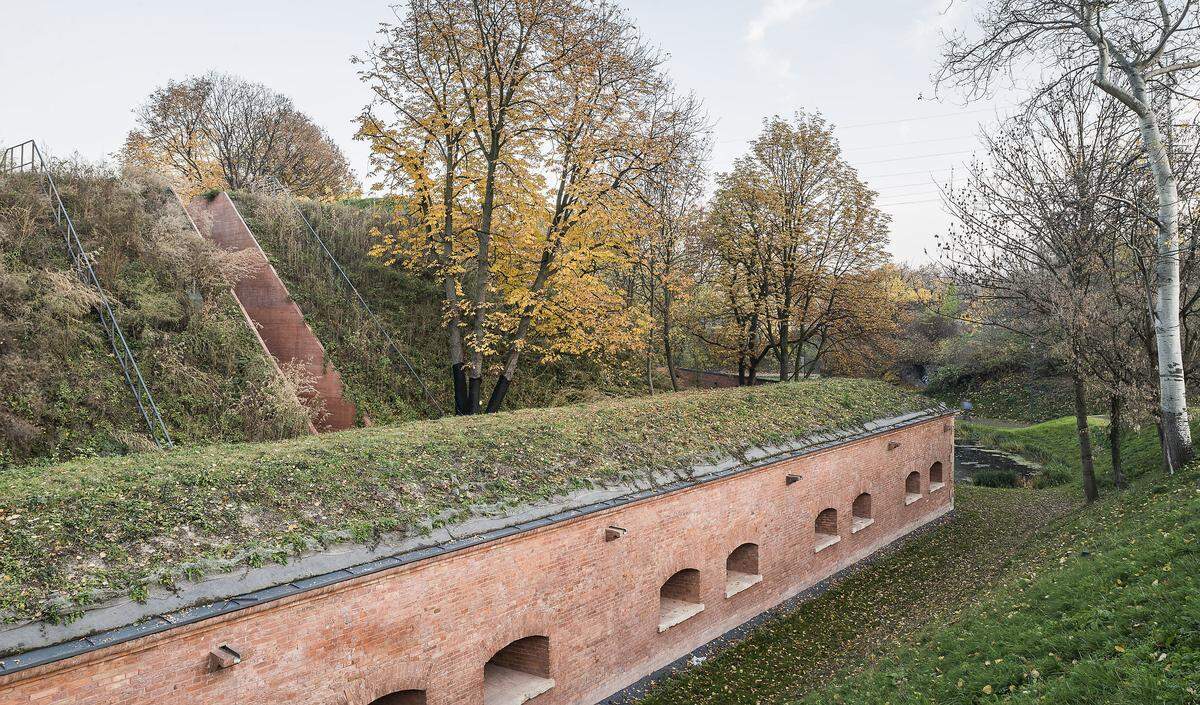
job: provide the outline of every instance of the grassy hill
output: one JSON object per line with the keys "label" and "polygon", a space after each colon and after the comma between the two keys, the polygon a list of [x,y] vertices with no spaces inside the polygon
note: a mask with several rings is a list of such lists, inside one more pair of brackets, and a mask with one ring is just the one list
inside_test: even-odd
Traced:
{"label": "grassy hill", "polygon": [[94,601],[119,594],[143,595],[147,584],[167,585],[208,572],[229,571],[343,541],[367,542],[388,531],[413,536],[476,514],[503,516],[510,509],[592,486],[617,485],[633,480],[652,484],[654,471],[680,469],[715,456],[724,458],[752,446],[800,438],[819,430],[852,428],[870,420],[926,409],[932,402],[880,381],[831,380],[651,396],[548,409],[535,409],[352,430],[270,443],[226,445],[69,462],[48,468],[14,468],[0,478],[0,621],[65,618]]}
{"label": "grassy hill", "polygon": [[[377,423],[386,424],[421,418],[428,410],[412,377],[348,292],[287,200],[241,192],[232,195],[244,217],[342,375],[350,398]],[[300,201],[305,214],[359,290],[431,390],[442,413],[452,409],[452,393],[442,321],[441,294],[438,285],[397,268],[384,266],[381,260],[368,254],[373,243],[372,228],[388,229],[389,214],[372,198],[330,205]],[[504,406],[508,409],[562,405],[613,396],[645,394],[644,363],[608,366],[586,359],[567,359],[551,364],[530,357],[519,371]]]}
{"label": "grassy hill", "polygon": [[[1169,479],[1159,473],[1153,429],[1130,439],[1127,471],[1137,479],[1130,491],[1108,492],[1098,504],[1082,508],[1077,485],[1040,490],[958,487],[954,519],[943,528],[908,541],[895,552],[845,578],[821,596],[772,621],[718,656],[659,685],[643,703],[874,703],[894,705],[992,703],[1200,703],[1200,495],[1197,467]],[[1020,430],[980,430],[1007,447],[1035,452],[1044,461],[1068,467],[1077,451],[1073,424],[1064,419]]]}
{"label": "grassy hill", "polygon": [[[171,434],[179,445],[282,439],[306,432],[306,411],[296,400],[294,381],[281,377],[256,343],[228,289],[243,265],[196,234],[166,184],[151,176],[78,163],[56,165],[56,180]],[[32,175],[0,176],[0,467],[83,456],[120,454],[154,448],[92,308],[97,296],[74,275],[39,177]],[[375,201],[303,206],[436,397],[436,412],[424,401],[412,377],[340,285],[305,228],[286,202],[238,193],[237,202],[345,379],[350,397],[378,424],[390,424],[447,412],[451,406],[438,292],[432,283],[391,268],[368,256],[372,227],[387,227]],[[568,358],[548,365],[531,358],[518,375],[506,407],[550,406],[644,392],[642,369]]]}
{"label": "grassy hill", "polygon": [[[176,200],[163,184],[147,177],[125,176],[97,167],[67,165],[56,175],[62,195],[173,436],[180,444],[284,438],[304,430],[304,410],[261,353],[229,293],[224,256],[193,232]],[[0,466],[34,459],[120,453],[153,447],[94,311],[95,293],[76,277],[67,258],[62,231],[53,221],[51,207],[34,175],[0,177]]]}
{"label": "grassy hill", "polygon": [[970,415],[979,418],[1012,420],[1029,423],[1035,423],[1073,414],[1073,392],[1070,380],[1065,377],[1041,375],[1034,377],[1028,371],[1002,368],[969,375],[957,376],[949,374],[932,381],[925,393],[942,401],[953,408],[959,408],[964,400],[969,400],[973,407]]}

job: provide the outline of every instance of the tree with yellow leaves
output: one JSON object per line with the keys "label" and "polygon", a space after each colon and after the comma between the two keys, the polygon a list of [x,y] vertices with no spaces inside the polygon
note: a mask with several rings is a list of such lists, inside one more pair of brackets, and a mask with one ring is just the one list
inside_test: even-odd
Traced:
{"label": "tree with yellow leaves", "polygon": [[885,265],[888,217],[875,206],[876,196],[844,161],[830,125],[817,114],[799,113],[791,121],[777,117],[765,120],[763,131],[729,173],[720,176],[701,245],[713,274],[711,281],[724,305],[699,318],[693,326],[701,338],[733,355],[744,383],[753,384],[765,357],[774,356],[782,381],[812,373],[823,355],[886,338],[890,329],[886,319],[900,293],[892,278],[880,269]]}
{"label": "tree with yellow leaves", "polygon": [[[635,182],[672,156],[676,141],[671,139],[678,110],[658,53],[644,43],[622,11],[602,0],[414,0],[397,12],[397,22],[383,25],[378,43],[360,61],[361,75],[378,97],[362,114],[360,135],[372,145],[373,163],[383,186],[399,194],[392,232],[381,235],[375,253],[390,263],[430,272],[442,282],[457,413],[466,414],[499,410],[524,355],[605,355],[642,346],[646,322],[641,308],[629,306],[617,284],[634,262]],[[498,375],[485,405],[483,401],[484,374],[491,371]]]}

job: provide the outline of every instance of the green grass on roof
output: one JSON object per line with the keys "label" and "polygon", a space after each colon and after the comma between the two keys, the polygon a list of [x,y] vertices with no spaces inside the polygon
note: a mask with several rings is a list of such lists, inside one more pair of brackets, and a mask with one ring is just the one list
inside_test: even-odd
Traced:
{"label": "green grass on roof", "polygon": [[862,380],[833,379],[760,387],[662,395],[582,405],[410,423],[267,443],[222,445],[8,470],[0,478],[0,605],[4,622],[71,619],[91,602],[123,592],[140,598],[153,583],[168,586],[213,570],[285,560],[297,552],[347,540],[367,542],[387,531],[413,535],[475,515],[502,515],[507,508],[557,496],[579,488],[619,483],[751,447],[925,408],[932,402],[889,384]]}

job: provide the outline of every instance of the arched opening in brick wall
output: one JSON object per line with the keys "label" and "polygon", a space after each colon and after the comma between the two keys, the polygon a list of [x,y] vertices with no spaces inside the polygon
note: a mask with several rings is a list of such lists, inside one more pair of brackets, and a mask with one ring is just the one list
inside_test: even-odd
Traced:
{"label": "arched opening in brick wall", "polygon": [[839,542],[837,510],[833,508],[826,508],[817,515],[815,522],[815,531],[816,537],[814,552],[818,552]]}
{"label": "arched opening in brick wall", "polygon": [[914,471],[908,474],[905,483],[905,504],[912,504],[922,498],[921,483],[921,477],[919,471]]}
{"label": "arched opening in brick wall", "polygon": [[942,489],[945,485],[943,465],[940,461],[932,463],[929,472],[929,491],[932,492]]}
{"label": "arched opening in brick wall", "polygon": [[486,664],[484,670],[484,705],[518,705],[531,700],[553,688],[556,682],[550,677],[549,638],[545,636],[531,636],[514,641],[497,652]]}
{"label": "arched opening in brick wall", "polygon": [[745,590],[762,581],[762,577],[759,568],[758,544],[746,543],[739,546],[730,553],[726,561],[726,598],[731,597]]}
{"label": "arched opening in brick wall", "polygon": [[682,569],[670,577],[660,588],[659,613],[658,629],[660,633],[694,616],[704,610],[704,605],[700,600],[700,573],[698,569]]}
{"label": "arched opening in brick wall", "polygon": [[852,533],[856,533],[864,529],[873,524],[872,503],[872,498],[870,494],[863,492],[854,501],[852,507]]}
{"label": "arched opening in brick wall", "polygon": [[426,694],[424,690],[403,690],[383,696],[371,702],[369,705],[426,705]]}

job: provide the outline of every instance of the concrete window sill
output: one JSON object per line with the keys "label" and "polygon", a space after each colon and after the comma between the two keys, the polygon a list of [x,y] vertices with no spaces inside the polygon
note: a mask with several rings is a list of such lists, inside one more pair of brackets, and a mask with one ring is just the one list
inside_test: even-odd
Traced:
{"label": "concrete window sill", "polygon": [[865,518],[857,517],[853,519],[851,530],[853,534],[856,533],[871,526],[874,522],[873,518]]}
{"label": "concrete window sill", "polygon": [[840,542],[840,536],[831,535],[829,536],[823,536],[817,539],[814,549],[815,554]]}
{"label": "concrete window sill", "polygon": [[725,592],[726,598],[730,598],[739,593],[746,590],[764,580],[760,574],[748,574],[730,570],[727,574],[726,590]]}
{"label": "concrete window sill", "polygon": [[555,680],[520,671],[499,666],[490,663],[485,666],[484,689],[484,705],[520,705],[552,689],[555,685]]}
{"label": "concrete window sill", "polygon": [[922,494],[907,493],[905,499],[905,504],[910,505],[918,501],[922,498]]}
{"label": "concrete window sill", "polygon": [[929,491],[934,492],[942,489],[945,487],[945,483],[941,482],[931,482],[929,486]]}
{"label": "concrete window sill", "polygon": [[658,628],[659,634],[687,620],[703,611],[706,607],[701,603],[692,603],[670,598],[660,598],[660,618]]}

